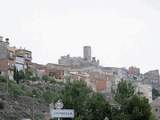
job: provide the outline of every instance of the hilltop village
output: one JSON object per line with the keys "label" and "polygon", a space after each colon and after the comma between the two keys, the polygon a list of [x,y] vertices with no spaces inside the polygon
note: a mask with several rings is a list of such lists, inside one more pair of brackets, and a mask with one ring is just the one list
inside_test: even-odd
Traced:
{"label": "hilltop village", "polygon": [[[32,77],[38,78],[36,79],[38,80],[34,82],[37,82],[43,78],[44,76],[48,76],[55,79],[56,81],[65,82],[67,78],[70,78],[70,80],[75,81],[85,81],[88,87],[89,87],[94,91],[103,94],[107,100],[111,100],[112,98],[112,91],[116,89],[118,84],[121,80],[127,80],[132,82],[136,88],[136,91],[140,93],[147,98],[148,98],[149,102],[150,103],[155,105],[154,100],[152,95],[152,91],[153,89],[160,90],[160,79],[159,70],[151,70],[143,74],[140,72],[140,68],[133,66],[127,68],[105,67],[100,65],[100,61],[95,57],[92,56],[92,51],[91,46],[84,46],[83,49],[83,57],[73,57],[69,55],[63,56],[62,55],[58,61],[58,64],[53,63],[49,63],[45,65],[44,65],[37,63],[33,63],[32,60],[32,51],[21,48],[17,48],[13,46],[10,46],[8,38],[3,38],[5,37],[0,36],[0,75],[5,77],[5,78],[9,80],[13,80],[14,78],[14,70],[15,66],[18,71],[24,71],[22,72],[31,71],[32,73]],[[156,102],[160,102],[156,98]]]}

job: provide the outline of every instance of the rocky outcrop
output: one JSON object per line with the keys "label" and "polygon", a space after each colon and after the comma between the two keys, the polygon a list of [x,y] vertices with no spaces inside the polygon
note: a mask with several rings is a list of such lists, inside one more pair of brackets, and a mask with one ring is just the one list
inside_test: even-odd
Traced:
{"label": "rocky outcrop", "polygon": [[49,108],[47,104],[46,104],[42,101],[38,100],[34,98],[24,96],[16,97],[9,96],[5,95],[1,95],[0,98],[1,98],[0,100],[0,104],[1,102],[3,106],[0,110],[0,120],[22,120],[24,118],[28,118],[32,119],[34,117],[36,119],[41,120],[41,119],[43,120],[45,116],[45,114],[49,112]]}

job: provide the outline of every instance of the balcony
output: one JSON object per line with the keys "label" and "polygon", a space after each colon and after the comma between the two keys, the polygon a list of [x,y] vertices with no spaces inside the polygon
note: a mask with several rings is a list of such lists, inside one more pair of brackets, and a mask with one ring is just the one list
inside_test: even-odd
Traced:
{"label": "balcony", "polygon": [[17,52],[16,55],[18,57],[24,57],[24,54],[21,52]]}
{"label": "balcony", "polygon": [[25,57],[25,60],[30,61],[32,60],[32,57]]}

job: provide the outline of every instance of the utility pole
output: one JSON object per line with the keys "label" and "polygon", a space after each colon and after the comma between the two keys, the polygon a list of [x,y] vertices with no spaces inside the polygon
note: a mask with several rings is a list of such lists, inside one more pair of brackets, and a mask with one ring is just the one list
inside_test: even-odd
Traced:
{"label": "utility pole", "polygon": [[34,99],[35,95],[33,95],[33,99],[32,112],[32,120],[34,120]]}
{"label": "utility pole", "polygon": [[7,96],[9,92],[8,89],[9,76],[10,65],[9,60],[8,61],[7,74],[7,76],[6,87],[7,91],[6,89],[7,93]]}
{"label": "utility pole", "polygon": [[7,87],[6,85],[7,92],[7,96],[9,92],[8,89],[8,88],[9,76],[7,74]]}

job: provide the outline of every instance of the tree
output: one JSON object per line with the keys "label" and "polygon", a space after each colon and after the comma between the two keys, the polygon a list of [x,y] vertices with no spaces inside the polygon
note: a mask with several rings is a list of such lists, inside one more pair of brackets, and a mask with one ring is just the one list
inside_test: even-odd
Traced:
{"label": "tree", "polygon": [[68,82],[65,86],[63,93],[62,100],[64,103],[64,108],[73,109],[75,110],[75,119],[78,120],[103,120],[106,116],[109,117],[110,117],[110,107],[108,103],[105,100],[101,94],[95,93],[89,88],[87,86],[85,82],[81,81],[76,81],[72,82]]}
{"label": "tree", "polygon": [[18,73],[18,71],[15,65],[14,68],[14,76],[13,74],[14,80],[18,83],[19,83],[19,79],[17,78],[19,78]]}
{"label": "tree", "polygon": [[115,94],[115,100],[118,104],[120,106],[120,110],[116,109],[116,112],[112,111],[112,115],[113,113],[114,115],[112,118],[112,120],[150,120],[152,114],[151,109],[151,107],[149,103],[148,104],[148,99],[147,99],[144,97],[139,96],[135,94],[134,88],[130,82],[125,81],[121,81],[118,85],[118,87]]}
{"label": "tree", "polygon": [[15,81],[16,79],[17,84],[19,84],[20,80],[24,79],[25,77],[24,71],[22,70],[18,71],[15,65],[14,68],[14,75],[13,76]]}
{"label": "tree", "polygon": [[18,79],[21,80],[25,78],[25,74],[23,70],[19,70],[21,71],[18,71]]}
{"label": "tree", "polygon": [[45,90],[47,91],[43,91],[43,100],[44,98],[45,102],[50,103],[54,102],[61,98],[62,98],[62,93],[57,91]]}
{"label": "tree", "polygon": [[88,120],[104,120],[105,117],[108,117],[110,120],[111,116],[111,107],[107,101],[106,103],[106,101],[100,93],[93,93],[89,98],[87,101],[86,106],[87,109],[86,114]]}
{"label": "tree", "polygon": [[129,99],[127,104],[126,107],[126,111],[128,115],[129,113],[129,116],[130,120],[149,120],[152,113],[151,111],[151,107],[149,103],[148,104],[148,99],[144,98],[146,97],[142,97],[135,95],[133,96]]}
{"label": "tree", "polygon": [[132,96],[134,95],[135,91],[134,87],[131,82],[124,80],[122,80],[118,85],[114,98],[117,103],[121,104],[125,104],[126,100]]}
{"label": "tree", "polygon": [[33,74],[34,73],[30,70],[26,69],[25,72],[25,78],[26,80],[30,80],[32,78]]}
{"label": "tree", "polygon": [[91,90],[87,88],[86,84],[84,82],[74,81],[73,83],[69,82],[66,84],[63,92],[63,96],[62,100],[63,100],[65,106],[63,107],[67,108],[71,108],[75,109],[76,113],[75,116],[81,118],[81,120],[84,116],[83,115],[85,112],[85,102],[83,102],[87,100],[86,99],[90,96],[88,96]]}

